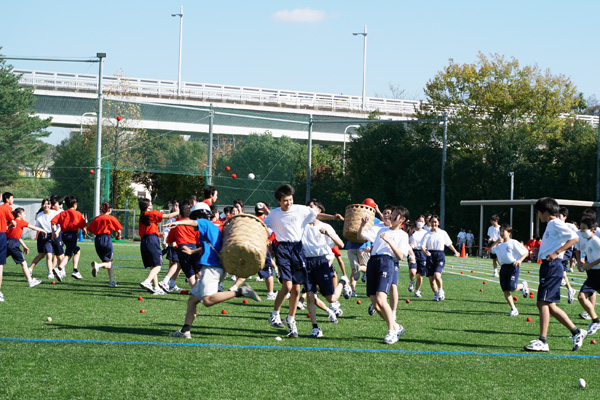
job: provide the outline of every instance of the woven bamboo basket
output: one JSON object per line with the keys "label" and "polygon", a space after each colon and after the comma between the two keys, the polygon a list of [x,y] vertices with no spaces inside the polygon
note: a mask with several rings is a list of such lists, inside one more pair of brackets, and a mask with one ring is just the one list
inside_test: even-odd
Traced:
{"label": "woven bamboo basket", "polygon": [[219,255],[221,263],[226,272],[241,278],[246,278],[256,273],[264,267],[266,257],[268,233],[266,225],[261,220],[254,216],[249,214],[240,214],[228,219],[223,228],[223,245]]}
{"label": "woven bamboo basket", "polygon": [[368,216],[369,220],[365,226],[365,230],[374,225],[375,209],[369,206],[361,204],[353,204],[347,206],[345,210],[345,215],[343,231],[343,236],[348,240],[355,243],[364,243],[364,240],[359,240],[357,236],[361,221],[364,216]]}

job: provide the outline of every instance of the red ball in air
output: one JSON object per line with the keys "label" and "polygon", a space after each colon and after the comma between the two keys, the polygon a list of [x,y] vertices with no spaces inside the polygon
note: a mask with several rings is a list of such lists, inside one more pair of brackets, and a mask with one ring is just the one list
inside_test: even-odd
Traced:
{"label": "red ball in air", "polygon": [[121,121],[122,119],[122,117],[120,116],[118,116],[116,117],[117,121]]}
{"label": "red ball in air", "polygon": [[234,179],[238,178],[237,177],[237,176],[235,173],[230,176]]}
{"label": "red ball in air", "polygon": [[228,166],[226,166],[225,169],[226,171],[230,171],[231,168]]}
{"label": "red ball in air", "polygon": [[368,198],[364,200],[362,204],[371,207],[375,208],[376,204],[374,200],[372,198]]}

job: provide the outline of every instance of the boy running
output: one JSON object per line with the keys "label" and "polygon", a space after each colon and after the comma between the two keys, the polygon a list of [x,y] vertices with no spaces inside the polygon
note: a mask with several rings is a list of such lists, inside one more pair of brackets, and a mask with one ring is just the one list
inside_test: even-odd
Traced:
{"label": "boy running", "polygon": [[586,254],[588,262],[582,263],[580,258],[577,258],[578,268],[579,272],[586,271],[587,278],[580,290],[578,297],[580,304],[589,315],[592,320],[588,327],[587,335],[594,335],[600,328],[600,320],[595,310],[595,298],[594,294],[600,290],[600,238],[594,234],[597,227],[597,223],[594,217],[584,217],[581,221],[579,234],[580,238],[578,243],[580,251]]}
{"label": "boy running", "polygon": [[79,280],[83,279],[78,270],[78,264],[80,256],[80,248],[77,246],[78,232],[81,228],[85,237],[87,230],[87,222],[81,213],[77,209],[77,198],[74,196],[67,196],[64,202],[68,209],[55,216],[52,220],[53,239],[58,237],[56,225],[59,225],[62,232],[62,240],[66,246],[64,256],[57,268],[54,269],[54,274],[61,283],[66,276],[64,270],[69,259],[73,257],[73,268],[72,277]]}

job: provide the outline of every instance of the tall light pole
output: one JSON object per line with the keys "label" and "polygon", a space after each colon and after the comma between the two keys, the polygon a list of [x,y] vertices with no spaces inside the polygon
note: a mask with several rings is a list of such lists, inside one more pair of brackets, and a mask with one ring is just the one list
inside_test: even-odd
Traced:
{"label": "tall light pole", "polygon": [[367,35],[367,25],[365,25],[364,28],[364,32],[360,33],[353,33],[354,36],[361,35],[363,35],[364,40],[363,55],[363,79],[362,100],[362,108],[364,111],[365,107],[366,83],[366,67]]}
{"label": "tall light pole", "polygon": [[350,125],[346,127],[344,131],[343,148],[343,161],[342,165],[343,169],[343,174],[345,174],[346,154],[346,137],[348,129],[352,128],[357,129],[355,128],[360,128],[360,125]]}
{"label": "tall light pole", "polygon": [[[512,201],[514,198],[514,172],[509,172],[508,175],[509,176],[511,180],[510,189],[510,200]],[[513,209],[511,206],[510,211],[510,225],[512,228],[513,224]]]}
{"label": "tall light pole", "polygon": [[180,13],[176,14],[171,14],[172,17],[180,17],[179,43],[179,53],[178,74],[178,90],[177,92],[178,96],[181,96],[181,75],[182,53],[182,31],[183,11],[183,7],[181,4],[180,9]]}

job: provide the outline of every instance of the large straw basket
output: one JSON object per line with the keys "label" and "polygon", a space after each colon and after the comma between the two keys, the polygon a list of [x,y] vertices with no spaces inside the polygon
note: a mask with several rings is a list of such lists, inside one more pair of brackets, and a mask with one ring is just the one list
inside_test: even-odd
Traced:
{"label": "large straw basket", "polygon": [[228,219],[223,228],[223,245],[220,252],[220,261],[226,272],[241,278],[246,278],[256,273],[264,267],[266,257],[268,233],[266,225],[261,220],[254,216],[249,214],[240,214]]}
{"label": "large straw basket", "polygon": [[369,217],[369,219],[365,226],[365,230],[374,225],[375,209],[369,206],[361,204],[353,204],[347,206],[345,210],[345,217],[343,231],[343,236],[348,240],[355,243],[363,243],[366,241],[358,239],[357,235],[363,217],[365,216]]}

